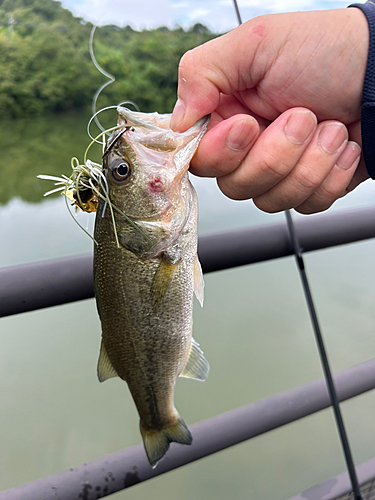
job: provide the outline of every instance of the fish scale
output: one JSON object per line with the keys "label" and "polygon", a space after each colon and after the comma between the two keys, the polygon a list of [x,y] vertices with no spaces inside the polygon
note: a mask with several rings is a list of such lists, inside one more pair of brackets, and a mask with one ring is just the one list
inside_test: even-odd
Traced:
{"label": "fish scale", "polygon": [[[117,125],[126,124],[128,128],[118,139],[109,138],[110,150],[105,155],[103,170],[108,182],[110,200],[115,206],[132,219],[133,225],[118,212],[112,213],[102,200],[99,201],[95,225],[94,274],[95,295],[102,326],[102,343],[98,366],[99,381],[116,376],[126,381],[140,416],[140,427],[149,463],[154,467],[165,454],[171,441],[189,445],[193,440],[185,423],[175,408],[173,400],[177,376],[184,376],[204,380],[208,374],[209,366],[197,344],[192,338],[193,292],[203,298],[203,281],[197,254],[197,229],[198,207],[196,193],[188,178],[189,162],[207,126],[208,120],[203,119],[185,133],[175,133],[167,129],[168,115],[135,113],[119,108]],[[116,243],[115,230],[120,244]]]}

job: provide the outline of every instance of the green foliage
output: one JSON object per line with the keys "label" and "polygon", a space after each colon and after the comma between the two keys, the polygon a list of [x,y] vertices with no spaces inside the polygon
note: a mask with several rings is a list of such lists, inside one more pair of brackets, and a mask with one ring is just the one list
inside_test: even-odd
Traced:
{"label": "green foliage", "polygon": [[[74,17],[68,10],[62,8],[60,3],[53,0],[0,0],[0,114],[1,118],[33,116],[47,112],[53,112],[85,107],[90,104],[93,96],[105,79],[96,69],[90,59],[88,48],[89,35],[92,25]],[[177,28],[173,30],[163,27],[155,30],[138,32],[129,27],[121,28],[110,26],[98,29],[95,36],[94,47],[96,58],[101,66],[116,77],[116,82],[106,88],[99,100],[98,107],[115,104],[125,100],[132,100],[144,111],[170,112],[176,97],[178,62],[184,52],[214,37],[205,26],[198,24],[188,31]],[[11,18],[16,24],[7,24]]]}

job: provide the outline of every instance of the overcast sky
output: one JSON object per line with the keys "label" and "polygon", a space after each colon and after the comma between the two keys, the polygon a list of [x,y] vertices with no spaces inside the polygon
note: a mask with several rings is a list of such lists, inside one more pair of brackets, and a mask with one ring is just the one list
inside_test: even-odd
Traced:
{"label": "overcast sky", "polygon": [[[172,27],[177,24],[184,27],[190,26],[198,22],[207,25],[212,31],[219,32],[228,31],[236,26],[237,22],[232,0],[99,0],[60,0],[63,6],[71,10],[73,14],[99,25],[108,24],[115,24],[123,26],[128,24],[137,29],[157,27],[162,25]],[[345,8],[351,2],[340,0],[267,0],[237,0],[243,20],[244,21],[261,14],[280,12],[337,8]]]}

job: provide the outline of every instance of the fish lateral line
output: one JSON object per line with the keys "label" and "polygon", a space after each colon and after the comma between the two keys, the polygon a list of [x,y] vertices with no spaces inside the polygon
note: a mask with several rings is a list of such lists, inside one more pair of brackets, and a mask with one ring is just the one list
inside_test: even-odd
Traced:
{"label": "fish lateral line", "polygon": [[[198,215],[197,198],[187,172],[190,161],[207,127],[208,119],[201,120],[187,132],[176,135],[168,129],[169,115],[133,113],[127,110],[122,112],[103,150],[104,161],[98,177],[100,195],[96,221],[96,236],[100,246],[94,249],[96,270],[95,275],[97,295],[102,321],[102,346],[98,364],[98,378],[103,381],[117,376],[127,382],[140,417],[140,429],[149,463],[154,468],[168,451],[171,441],[190,446],[193,438],[186,424],[175,409],[174,396],[177,376],[204,381],[209,373],[209,365],[196,341],[192,339],[192,320],[193,292],[203,302],[203,276],[197,256],[197,221]],[[136,225],[148,238],[149,246],[136,230]],[[113,231],[117,231],[120,248],[116,249]],[[101,220],[106,207],[105,221]],[[128,131],[135,126],[135,132]]]}

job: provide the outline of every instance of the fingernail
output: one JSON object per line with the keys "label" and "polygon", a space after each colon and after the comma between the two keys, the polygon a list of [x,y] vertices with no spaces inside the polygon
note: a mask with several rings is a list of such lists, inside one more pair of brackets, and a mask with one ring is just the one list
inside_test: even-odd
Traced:
{"label": "fingernail", "polygon": [[317,124],[316,116],[312,112],[305,110],[300,110],[292,113],[289,118],[285,126],[285,134],[289,141],[295,144],[300,145],[304,144],[313,132]]}
{"label": "fingernail", "polygon": [[178,98],[174,108],[170,122],[170,128],[174,130],[175,130],[182,121],[183,120],[186,109],[184,104],[182,100]]}
{"label": "fingernail", "polygon": [[323,126],[319,133],[318,143],[326,153],[333,154],[337,152],[337,151],[347,139],[347,134],[345,126],[339,123],[330,123]]}
{"label": "fingernail", "polygon": [[254,139],[257,128],[255,125],[256,122],[254,118],[247,118],[234,123],[231,128],[226,139],[226,143],[229,149],[236,151],[242,151],[248,147]]}
{"label": "fingernail", "polygon": [[361,149],[359,145],[357,143],[349,141],[344,151],[338,160],[337,163],[338,166],[345,170],[348,170],[354,163],[359,157],[361,153]]}

